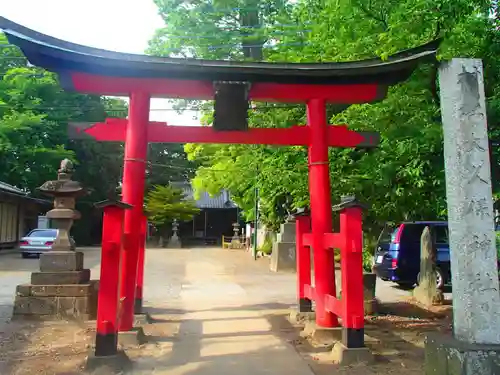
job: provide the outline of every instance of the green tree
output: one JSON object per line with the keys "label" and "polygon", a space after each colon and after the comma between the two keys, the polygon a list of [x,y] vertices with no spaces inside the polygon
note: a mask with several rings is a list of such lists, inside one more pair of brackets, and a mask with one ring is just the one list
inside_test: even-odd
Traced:
{"label": "green tree", "polygon": [[164,236],[170,228],[170,225],[173,221],[175,219],[179,221],[190,221],[195,215],[199,213],[199,209],[195,206],[195,202],[192,200],[187,200],[181,189],[176,189],[168,185],[165,186],[155,185],[148,193],[145,198],[145,211],[148,217],[149,221],[156,225],[161,235]]}
{"label": "green tree", "polygon": [[188,181],[194,176],[198,162],[188,160],[182,144],[172,144],[152,143],[149,145],[148,160],[148,164],[146,178],[146,191],[155,185],[167,185],[173,182],[183,182]]}
{"label": "green tree", "polygon": [[73,160],[77,166],[75,178],[91,189],[92,193],[88,199],[94,201],[105,196],[108,190],[117,186],[120,174],[121,162],[118,156],[122,153],[120,145],[98,142],[91,140],[68,140],[67,127],[69,121],[95,122],[104,120],[108,111],[126,113],[126,105],[123,101],[73,93],[63,91],[55,75],[42,69],[30,67],[27,61],[16,48],[8,45],[5,37],[1,34],[0,41],[2,55],[0,59],[0,156],[2,163],[0,170],[0,180],[13,184],[37,194],[36,188],[49,179],[53,179],[61,160],[67,157]]}
{"label": "green tree", "polygon": [[[488,1],[411,0],[395,1],[367,0],[346,0],[319,2],[312,0],[302,0],[291,4],[276,4],[275,17],[259,17],[259,25],[251,30],[262,36],[263,60],[293,62],[349,61],[373,57],[384,59],[394,52],[419,45],[439,37],[444,39],[438,55],[441,59],[455,56],[478,57],[484,59],[489,123],[492,143],[498,144],[498,117],[500,106],[498,99],[499,65],[498,30],[495,10]],[[331,123],[347,123],[354,130],[372,130],[381,133],[381,146],[373,151],[342,149],[330,150],[332,194],[334,203],[342,194],[353,193],[371,206],[365,218],[365,228],[373,238],[386,220],[423,219],[441,218],[446,216],[440,112],[435,65],[426,65],[417,70],[409,80],[390,89],[387,99],[377,104],[329,108]],[[284,197],[290,193],[296,206],[308,204],[306,151],[302,147],[280,148],[245,146],[186,145],[189,158],[202,163],[193,182],[196,188],[215,192],[224,186],[230,190],[235,200],[245,211],[249,219],[252,215],[253,187],[258,186],[262,200],[262,217],[268,224],[275,225],[283,218],[279,208]],[[235,14],[235,9],[252,8],[252,2],[216,3],[199,0],[189,6],[158,0],[159,8],[167,23],[151,42],[151,52],[162,55],[184,54],[202,58],[245,59],[243,20]],[[250,127],[281,127],[305,122],[304,107],[276,106],[259,104],[250,116]],[[499,170],[498,148],[492,150],[494,172]]]}
{"label": "green tree", "polygon": [[25,58],[17,48],[9,45],[4,35],[0,34],[0,160],[0,181],[4,181],[24,189],[35,195],[40,195],[36,189],[46,181],[55,178],[60,161],[65,158],[69,158],[75,163],[76,169],[74,179],[79,181],[90,190],[90,194],[77,202],[77,209],[82,212],[82,219],[75,224],[73,233],[78,244],[89,244],[99,239],[98,230],[94,224],[99,222],[94,216],[93,203],[105,198],[109,192],[117,187],[121,176],[123,148],[121,144],[101,143],[91,140],[73,140],[68,138],[68,122],[95,122],[104,120],[109,113],[120,116],[126,116],[127,104],[121,100],[66,92],[62,90],[55,75],[42,69],[30,66]]}

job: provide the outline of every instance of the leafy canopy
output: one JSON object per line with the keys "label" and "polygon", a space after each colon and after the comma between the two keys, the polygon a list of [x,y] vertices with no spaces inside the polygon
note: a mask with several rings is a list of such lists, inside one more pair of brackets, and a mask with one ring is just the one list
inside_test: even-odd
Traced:
{"label": "leafy canopy", "polygon": [[195,206],[195,202],[192,200],[187,200],[181,189],[176,189],[168,185],[164,186],[159,185],[155,185],[147,194],[145,198],[145,210],[149,220],[154,224],[160,226],[164,226],[170,223],[175,219],[182,221],[190,221],[195,215],[199,213],[199,209]]}
{"label": "leafy canopy", "polygon": [[[237,60],[246,59],[287,62],[349,61],[374,57],[384,59],[395,52],[420,45],[436,38],[443,38],[439,54],[440,59],[459,56],[483,58],[485,68],[488,115],[491,142],[498,146],[500,104],[499,100],[500,56],[498,19],[494,3],[481,0],[329,0],[325,1],[303,0],[292,2],[237,0],[198,0],[187,3],[174,0],[155,0],[166,23],[150,43],[150,52],[159,55],[183,55],[201,58]],[[342,194],[354,194],[371,206],[365,217],[365,229],[373,238],[385,221],[390,221],[445,218],[446,214],[442,136],[436,66],[426,65],[419,68],[409,80],[390,89],[387,99],[377,104],[353,105],[348,108],[330,106],[328,114],[332,124],[345,123],[355,130],[371,130],[381,133],[381,145],[374,150],[330,149],[332,200],[337,202]],[[278,148],[237,145],[186,145],[185,149],[190,159],[202,163],[194,179],[194,187],[215,193],[222,188],[228,188],[248,219],[252,219],[254,203],[253,187],[258,187],[261,199],[261,217],[266,224],[275,227],[284,219],[280,206],[287,195],[292,196],[295,207],[308,204],[307,152],[303,147]],[[304,106],[256,104],[250,115],[250,127],[280,127],[306,123]],[[494,189],[498,192],[499,160],[498,147],[493,147],[492,154]],[[248,53],[251,47],[260,51]],[[209,124],[211,115],[205,116]]]}

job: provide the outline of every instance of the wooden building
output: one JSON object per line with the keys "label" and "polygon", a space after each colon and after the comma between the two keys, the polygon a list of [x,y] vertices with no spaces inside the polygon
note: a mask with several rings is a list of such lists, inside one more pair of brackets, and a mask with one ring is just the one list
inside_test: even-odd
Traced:
{"label": "wooden building", "polygon": [[179,229],[179,234],[184,245],[200,245],[204,244],[209,245],[221,244],[222,236],[233,236],[233,223],[241,221],[239,217],[239,209],[235,203],[231,200],[229,192],[223,189],[219,194],[212,197],[206,192],[203,192],[199,199],[194,199],[194,193],[192,186],[188,183],[174,183],[173,186],[182,190],[187,199],[193,199],[200,210],[200,212],[192,221],[181,223]]}
{"label": "wooden building", "polygon": [[0,249],[15,247],[20,239],[31,230],[36,228],[38,223],[38,216],[45,213],[50,208],[51,202],[31,197],[24,191],[4,182],[0,182]]}

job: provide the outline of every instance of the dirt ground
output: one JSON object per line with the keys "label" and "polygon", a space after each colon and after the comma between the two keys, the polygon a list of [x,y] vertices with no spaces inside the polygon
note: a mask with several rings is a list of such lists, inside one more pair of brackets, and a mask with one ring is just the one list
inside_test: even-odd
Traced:
{"label": "dirt ground", "polygon": [[[452,327],[452,310],[449,300],[442,306],[437,306],[429,310],[420,307],[409,298],[405,301],[395,303],[379,305],[379,314],[365,318],[365,343],[375,355],[375,364],[368,365],[339,366],[332,363],[329,357],[331,347],[318,346],[301,338],[296,339],[295,345],[298,350],[308,362],[315,375],[329,375],[333,374],[344,375],[387,375],[399,373],[403,370],[406,375],[422,375],[424,362],[424,345],[425,337],[428,332],[444,332],[451,333]],[[301,329],[294,327],[294,335]]]}
{"label": "dirt ground", "polygon": [[[408,300],[399,303],[380,305],[378,315],[366,318],[366,334],[369,338],[366,343],[375,354],[376,363],[369,366],[361,365],[343,367],[332,364],[328,357],[330,347],[316,346],[299,336],[300,327],[291,325],[287,318],[289,310],[266,311],[265,316],[270,325],[272,333],[284,341],[292,344],[307,362],[316,375],[327,375],[395,374],[403,370],[407,375],[422,374],[424,355],[423,348],[425,333],[431,331],[451,332],[451,306],[447,305],[435,308],[431,311],[423,309]],[[72,322],[39,322],[33,323],[14,321],[9,323],[0,335],[0,374],[11,375],[70,375],[85,374],[84,367],[85,360],[93,345],[95,322],[77,324]],[[171,355],[172,345],[179,333],[179,326],[182,321],[182,310],[175,313],[153,317],[159,319],[144,328],[150,338],[149,342],[135,349],[127,349],[127,355],[140,365],[131,374],[152,373],[140,371],[145,361],[151,361],[160,356]]]}

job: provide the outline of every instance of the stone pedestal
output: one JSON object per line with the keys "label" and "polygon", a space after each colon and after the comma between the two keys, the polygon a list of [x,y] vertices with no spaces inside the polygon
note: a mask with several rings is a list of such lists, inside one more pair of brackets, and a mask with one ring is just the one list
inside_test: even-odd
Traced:
{"label": "stone pedestal", "polygon": [[377,306],[377,302],[375,294],[376,290],[376,274],[370,273],[364,273],[363,276],[364,301],[364,309],[365,315],[372,315],[376,312]]}
{"label": "stone pedestal", "polygon": [[297,325],[303,325],[307,322],[314,321],[316,316],[315,312],[311,311],[304,312],[298,310],[300,309],[292,308],[289,315],[289,320],[292,324]]}
{"label": "stone pedestal", "polygon": [[273,272],[286,271],[296,271],[296,250],[295,235],[296,227],[295,223],[286,223],[281,225],[280,232],[277,237],[277,241],[273,245],[270,268]]}
{"label": "stone pedestal", "polygon": [[90,320],[95,319],[97,310],[97,295],[98,283],[90,280],[90,269],[83,269],[83,253],[70,251],[50,252],[41,254],[40,261],[40,272],[33,272],[31,276],[31,284],[17,286],[13,314],[14,318],[57,320],[73,319],[80,320]]}
{"label": "stone pedestal", "polygon": [[425,375],[496,375],[500,374],[500,345],[476,344],[472,344],[457,340],[450,336],[436,333],[427,335],[425,347]]}
{"label": "stone pedestal", "polygon": [[317,345],[328,346],[333,347],[334,344],[342,339],[342,327],[335,327],[331,328],[323,327],[318,326],[314,320],[305,321],[303,330],[300,333],[300,337],[307,338]]}
{"label": "stone pedestal", "polygon": [[96,374],[120,374],[125,373],[133,368],[133,364],[132,362],[123,350],[118,350],[116,355],[108,356],[96,356],[92,351],[88,357],[85,365],[85,369],[87,373]]}
{"label": "stone pedestal", "polygon": [[169,248],[181,248],[181,242],[179,237],[174,233],[170,239],[167,246]]}
{"label": "stone pedestal", "polygon": [[367,364],[374,362],[374,356],[369,348],[365,347],[357,348],[349,348],[344,345],[340,342],[336,342],[332,350],[331,355],[333,362],[340,365],[345,366],[362,363]]}

